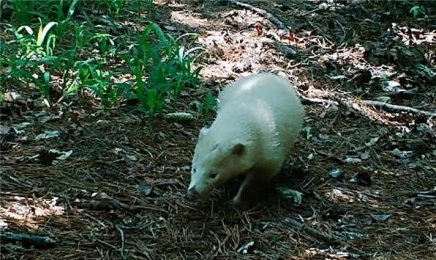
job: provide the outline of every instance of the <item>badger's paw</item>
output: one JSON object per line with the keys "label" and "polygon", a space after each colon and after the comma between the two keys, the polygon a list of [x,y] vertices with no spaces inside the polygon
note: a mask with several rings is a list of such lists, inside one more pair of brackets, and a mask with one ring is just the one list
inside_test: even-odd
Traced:
{"label": "badger's paw", "polygon": [[245,200],[241,200],[243,199],[238,195],[237,195],[230,201],[230,205],[235,208],[242,209],[240,210],[245,210],[249,207],[249,203]]}
{"label": "badger's paw", "polygon": [[235,206],[239,206],[241,202],[241,200],[240,196],[235,196],[230,202],[231,205]]}

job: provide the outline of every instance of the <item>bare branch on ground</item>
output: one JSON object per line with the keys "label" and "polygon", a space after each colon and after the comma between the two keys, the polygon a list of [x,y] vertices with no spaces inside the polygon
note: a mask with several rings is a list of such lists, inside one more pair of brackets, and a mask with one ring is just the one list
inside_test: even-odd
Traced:
{"label": "bare branch on ground", "polygon": [[266,18],[272,22],[274,24],[280,29],[284,30],[288,30],[289,28],[281,21],[275,16],[268,12],[264,10],[253,6],[249,4],[233,0],[224,0],[221,2],[228,2],[233,4],[239,6],[246,8]]}

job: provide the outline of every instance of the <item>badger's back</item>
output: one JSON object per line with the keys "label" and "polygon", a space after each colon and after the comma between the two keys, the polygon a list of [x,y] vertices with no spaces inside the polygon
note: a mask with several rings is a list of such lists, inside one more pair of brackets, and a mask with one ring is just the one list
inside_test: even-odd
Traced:
{"label": "badger's back", "polygon": [[[215,124],[222,124],[221,129],[225,131],[235,131],[242,135],[247,135],[252,138],[257,138],[261,145],[262,154],[267,155],[276,154],[278,160],[283,160],[299,136],[303,124],[304,110],[292,84],[284,77],[269,73],[260,73],[240,78],[226,87],[219,95],[219,106],[217,119]],[[255,136],[249,136],[253,134],[255,132]]]}

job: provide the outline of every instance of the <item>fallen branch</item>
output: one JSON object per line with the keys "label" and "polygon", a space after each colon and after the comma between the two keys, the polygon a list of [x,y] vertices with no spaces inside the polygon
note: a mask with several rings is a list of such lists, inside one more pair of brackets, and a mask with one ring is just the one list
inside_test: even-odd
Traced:
{"label": "fallen branch", "polygon": [[428,111],[421,110],[410,107],[395,105],[383,102],[370,100],[362,100],[362,103],[369,105],[376,106],[374,107],[379,107],[386,110],[397,111],[404,111],[413,113],[417,114],[421,114],[426,115],[430,117],[436,117],[436,113],[435,113]]}
{"label": "fallen branch", "polygon": [[[275,16],[265,10],[252,6],[252,5],[233,0],[223,0],[220,2],[228,3],[232,3],[232,4],[246,8],[264,17],[274,24],[278,29],[283,30],[287,32],[289,32],[289,28],[281,21]],[[278,45],[278,50],[284,54],[284,56],[290,59],[299,57],[299,53],[291,47],[283,45],[280,41],[281,37],[273,33],[272,34],[272,35],[275,39]]]}
{"label": "fallen branch", "polygon": [[290,59],[298,58],[300,55],[295,49],[291,48],[288,46],[283,45],[281,42],[277,41],[277,47],[280,52],[284,54],[283,55],[287,58]]}
{"label": "fallen branch", "polygon": [[127,211],[146,210],[160,211],[161,212],[166,213],[165,209],[156,208],[149,206],[137,205],[139,206],[133,205],[133,206],[125,204],[110,196],[103,192],[99,192],[92,194],[77,194],[73,204],[81,208],[86,208],[94,210],[111,210],[115,209]]}
{"label": "fallen branch", "polygon": [[305,17],[309,15],[310,14],[320,11],[326,11],[333,7],[332,5],[322,4],[320,4],[317,8],[306,12],[299,15],[301,17]]}
{"label": "fallen branch", "polygon": [[305,231],[310,235],[316,238],[317,239],[325,241],[329,243],[330,244],[342,244],[342,242],[340,238],[334,235],[330,235],[324,232],[318,230],[309,226],[299,222],[291,218],[285,218],[281,223],[298,231]]}
{"label": "fallen branch", "polygon": [[347,243],[337,236],[332,234],[328,234],[324,232],[318,230],[307,225],[300,223],[297,221],[291,218],[287,218],[280,223],[284,224],[284,225],[297,230],[298,231],[304,231],[308,234],[331,245],[338,245],[347,246],[354,251],[363,256],[367,255],[362,251]]}
{"label": "fallen branch", "polygon": [[233,0],[223,0],[220,2],[225,2],[232,3],[232,4],[246,8],[266,18],[274,24],[280,29],[285,30],[289,30],[286,25],[282,22],[276,17],[270,13],[262,9],[252,6],[252,5]]}
{"label": "fallen branch", "polygon": [[350,98],[344,99],[344,98],[338,102],[337,99],[335,100],[330,99],[330,95],[326,96],[322,96],[322,98],[309,98],[300,93],[298,94],[302,101],[302,104],[306,105],[319,104],[333,104],[338,105],[340,102],[348,107],[352,108],[359,103],[365,104],[366,105],[370,105],[381,108],[389,112],[395,111],[393,112],[404,111],[409,112],[417,114],[422,114],[431,117],[436,117],[436,113],[434,112],[427,111],[405,106],[390,104],[385,102],[369,100],[363,100],[359,102],[354,102],[348,99]]}
{"label": "fallen branch", "polygon": [[339,105],[339,103],[335,101],[325,99],[317,98],[309,98],[302,96],[304,95],[299,94],[300,98],[301,98],[301,102],[303,105],[307,105],[320,104],[328,105],[332,104]]}
{"label": "fallen branch", "polygon": [[56,245],[56,241],[52,238],[48,236],[45,236],[27,233],[11,232],[3,232],[1,233],[0,234],[0,239],[4,245],[6,243],[11,243],[15,244],[15,242],[20,242],[24,245],[22,246],[30,247],[32,246],[40,248],[48,248],[53,247]]}

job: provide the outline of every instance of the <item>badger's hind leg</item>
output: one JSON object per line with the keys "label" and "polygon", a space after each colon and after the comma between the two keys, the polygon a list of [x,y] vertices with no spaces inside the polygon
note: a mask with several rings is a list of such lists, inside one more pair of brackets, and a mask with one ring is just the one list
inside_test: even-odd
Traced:
{"label": "badger's hind leg", "polygon": [[275,174],[271,169],[266,169],[254,169],[248,172],[236,195],[232,200],[232,205],[238,206],[242,208],[246,208],[256,203],[266,197],[267,193],[271,187],[272,182],[271,181]]}

